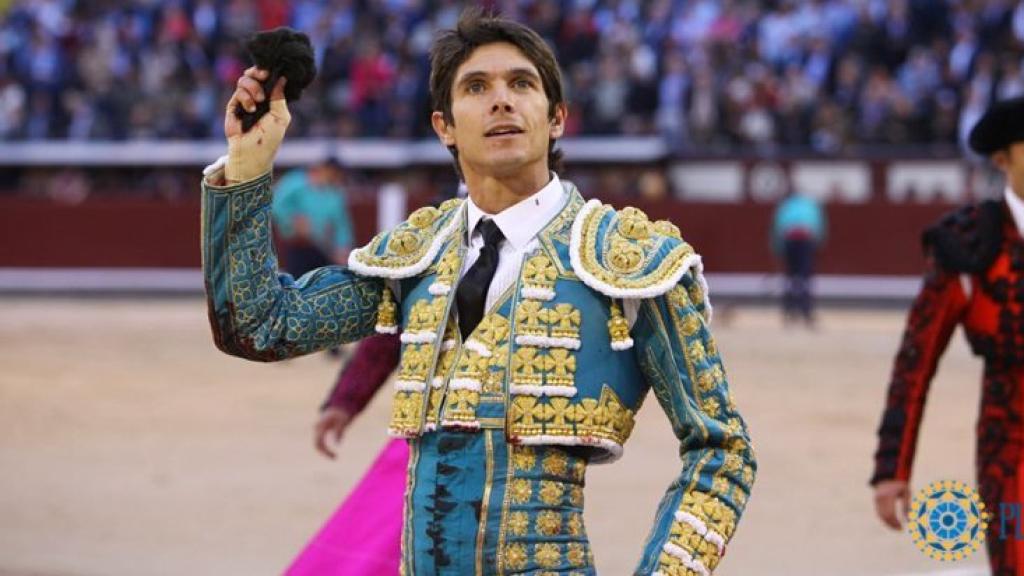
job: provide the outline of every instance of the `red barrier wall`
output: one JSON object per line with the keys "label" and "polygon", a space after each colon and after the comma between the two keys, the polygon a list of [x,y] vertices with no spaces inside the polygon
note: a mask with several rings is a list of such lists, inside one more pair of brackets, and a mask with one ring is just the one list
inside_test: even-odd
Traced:
{"label": "red barrier wall", "polygon": [[[0,267],[199,267],[200,206],[198,200],[172,202],[124,197],[91,198],[79,205],[69,206],[42,200],[0,196]],[[830,204],[826,207],[829,220],[829,239],[820,259],[820,272],[839,274],[918,274],[922,266],[919,238],[921,230],[952,206],[939,204],[891,204],[872,202],[863,205]],[[703,255],[708,272],[770,272],[776,267],[768,242],[773,207],[762,204],[681,203],[671,200],[648,202],[611,197],[604,199],[619,207],[632,202],[655,218],[668,218],[681,227],[684,236]],[[351,207],[357,240],[364,242],[372,236],[376,222],[376,208],[372,201],[359,199]],[[411,199],[410,206],[423,205],[425,198]]]}

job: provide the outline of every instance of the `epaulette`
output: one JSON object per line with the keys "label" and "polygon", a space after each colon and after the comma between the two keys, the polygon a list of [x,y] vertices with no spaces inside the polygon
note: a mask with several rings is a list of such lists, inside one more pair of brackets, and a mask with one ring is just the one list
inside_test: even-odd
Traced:
{"label": "epaulette", "polygon": [[940,267],[950,272],[974,274],[984,273],[999,255],[1003,237],[1003,209],[1002,202],[997,200],[987,200],[979,203],[967,205],[945,215],[935,224],[927,229],[922,236],[922,242],[926,251],[931,251]]}
{"label": "epaulette", "polygon": [[418,275],[431,266],[445,242],[458,228],[461,221],[460,217],[463,200],[451,199],[437,207],[424,207],[415,211],[402,223],[390,230],[379,234],[366,245],[351,252],[348,261],[349,268],[358,274],[365,276],[395,279],[409,278]]}
{"label": "epaulette", "polygon": [[651,222],[645,213],[630,206],[619,211],[596,200],[590,200],[580,210],[573,223],[569,252],[573,270],[588,287],[613,298],[632,299],[650,298],[665,294],[679,283],[684,274],[692,269],[699,285],[700,301],[706,300],[707,288],[702,272],[703,267],[700,255],[682,239],[679,229],[667,220]]}

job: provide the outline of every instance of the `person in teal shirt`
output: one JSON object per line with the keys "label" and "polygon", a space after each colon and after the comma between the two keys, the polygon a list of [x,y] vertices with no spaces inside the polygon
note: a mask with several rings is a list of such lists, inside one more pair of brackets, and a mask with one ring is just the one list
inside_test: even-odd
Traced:
{"label": "person in teal shirt", "polygon": [[282,244],[284,255],[284,266],[289,273],[296,277],[316,268],[332,264],[345,264],[353,242],[352,226],[343,186],[344,171],[336,159],[329,157],[309,168],[292,170],[279,180],[273,197],[272,214],[274,226]]}
{"label": "person in teal shirt", "polygon": [[820,206],[814,199],[802,194],[794,193],[787,196],[775,211],[772,233],[772,248],[783,259],[785,270],[785,281],[783,299],[783,314],[786,321],[802,320],[809,325],[813,325],[813,301],[811,287],[816,252],[825,239],[826,231],[826,218]]}

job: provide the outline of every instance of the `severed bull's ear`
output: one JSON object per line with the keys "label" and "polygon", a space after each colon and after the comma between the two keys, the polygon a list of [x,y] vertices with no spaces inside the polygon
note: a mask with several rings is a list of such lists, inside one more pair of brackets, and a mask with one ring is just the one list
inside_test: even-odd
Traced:
{"label": "severed bull's ear", "polygon": [[[285,101],[291,102],[300,98],[302,92],[316,77],[316,68],[312,45],[307,35],[287,27],[280,27],[273,30],[258,32],[246,43],[246,47],[255,66],[268,72],[268,76],[261,84],[265,94],[269,95],[280,77],[288,78],[284,89]],[[269,98],[257,103],[255,112],[246,112],[239,104],[234,113],[242,122],[242,131],[247,132],[270,109]]]}

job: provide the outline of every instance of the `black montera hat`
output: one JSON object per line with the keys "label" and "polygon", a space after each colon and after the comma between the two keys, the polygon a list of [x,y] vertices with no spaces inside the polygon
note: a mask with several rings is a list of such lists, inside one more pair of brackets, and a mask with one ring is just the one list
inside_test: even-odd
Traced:
{"label": "black montera hat", "polygon": [[1019,141],[1024,141],[1024,97],[1017,97],[997,102],[992,105],[970,131],[968,138],[968,146],[978,154],[988,156],[996,152],[1007,148],[1012,144]]}

